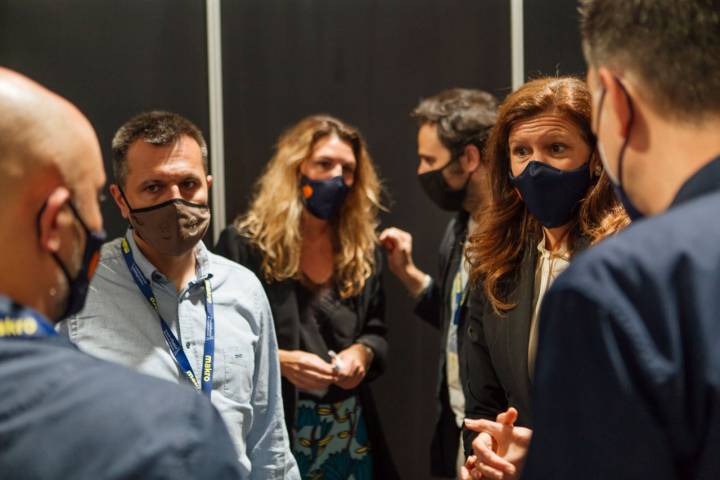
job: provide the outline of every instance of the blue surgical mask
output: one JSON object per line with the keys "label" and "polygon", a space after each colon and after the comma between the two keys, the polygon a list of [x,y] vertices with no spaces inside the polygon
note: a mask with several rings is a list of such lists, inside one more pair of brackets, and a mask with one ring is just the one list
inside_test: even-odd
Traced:
{"label": "blue surgical mask", "polygon": [[324,180],[313,180],[303,175],[300,182],[301,191],[303,203],[309,212],[316,217],[323,220],[328,220],[334,216],[339,212],[350,189],[345,183],[343,177],[339,176]]}
{"label": "blue surgical mask", "polygon": [[[621,203],[632,221],[640,219],[644,217],[643,213],[637,209],[627,194],[622,185],[624,156],[629,141],[631,129],[634,117],[633,105],[630,97],[622,82],[615,78],[626,97],[628,105],[629,111],[628,127],[627,134],[620,149],[618,160],[618,168],[617,179],[614,179],[610,172],[603,148],[599,141],[598,135],[598,150],[601,160],[614,188],[615,195]],[[605,98],[606,90],[603,88],[598,106],[597,127],[599,130],[600,121],[600,117]]]}
{"label": "blue surgical mask", "polygon": [[568,223],[579,206],[581,201],[586,194],[591,181],[588,161],[577,169],[567,171],[558,169],[539,161],[531,160],[521,174],[515,177],[510,174],[510,181],[519,190],[528,211],[544,226],[548,228],[555,228]]}

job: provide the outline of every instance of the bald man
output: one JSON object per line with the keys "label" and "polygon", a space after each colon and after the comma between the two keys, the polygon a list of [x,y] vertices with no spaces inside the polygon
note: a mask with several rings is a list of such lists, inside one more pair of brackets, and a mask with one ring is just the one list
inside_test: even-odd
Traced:
{"label": "bald man", "polygon": [[0,477],[25,479],[240,478],[237,456],[220,417],[206,398],[180,386],[141,375],[80,353],[68,340],[55,334],[54,324],[82,308],[104,236],[97,195],[104,186],[105,178],[98,141],[87,119],[70,103],[16,72],[0,68],[0,191],[4,195],[0,215],[0,435]]}

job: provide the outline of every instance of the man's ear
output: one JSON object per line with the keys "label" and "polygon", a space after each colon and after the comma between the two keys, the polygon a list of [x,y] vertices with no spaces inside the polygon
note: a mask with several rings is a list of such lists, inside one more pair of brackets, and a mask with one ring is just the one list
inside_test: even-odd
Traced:
{"label": "man's ear", "polygon": [[39,215],[38,222],[40,245],[42,249],[54,253],[58,252],[61,244],[60,228],[67,222],[72,221],[71,214],[63,211],[64,206],[71,198],[70,192],[66,187],[60,186],[54,189],[50,194],[42,210]]}
{"label": "man's ear", "polygon": [[473,173],[479,168],[481,160],[481,153],[477,146],[470,144],[465,147],[465,148],[463,153],[459,160],[464,172],[469,173]]}
{"label": "man's ear", "polygon": [[211,187],[213,183],[213,179],[212,175],[207,175],[206,180],[207,181],[207,185],[208,189],[211,188]]}
{"label": "man's ear", "polygon": [[120,209],[122,214],[123,218],[127,219],[129,217],[130,209],[121,192],[120,187],[116,184],[110,184],[109,190],[115,202]]}
{"label": "man's ear", "polygon": [[623,138],[627,137],[627,133],[630,126],[631,115],[629,102],[630,100],[623,85],[619,82],[623,81],[605,67],[598,68],[598,76],[601,83],[606,91],[604,102],[607,110],[603,115],[609,115],[615,125],[616,133]]}

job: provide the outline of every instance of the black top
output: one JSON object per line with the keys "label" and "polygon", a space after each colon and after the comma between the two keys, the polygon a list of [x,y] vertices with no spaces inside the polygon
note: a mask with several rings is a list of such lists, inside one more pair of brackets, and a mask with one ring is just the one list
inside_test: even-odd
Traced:
{"label": "black top", "polygon": [[[352,335],[352,343],[363,343],[374,351],[373,361],[365,377],[357,389],[361,404],[366,414],[366,419],[373,451],[377,453],[373,461],[375,478],[391,480],[398,476],[384,438],[368,383],[378,377],[384,371],[388,345],[386,338],[387,328],[385,321],[385,297],[382,282],[382,257],[376,249],[374,272],[366,281],[362,290],[357,296],[339,300],[339,302],[354,312],[358,320]],[[298,280],[290,279],[279,282],[269,282],[263,275],[261,266],[262,254],[247,237],[240,235],[234,227],[230,226],[223,231],[215,247],[217,253],[237,262],[253,271],[259,278],[267,294],[273,315],[280,349],[291,350],[301,349],[301,323],[297,292]],[[297,389],[283,376],[282,386],[284,409],[286,424],[291,435],[298,395]]]}
{"label": "black top", "polygon": [[153,479],[225,479],[240,478],[239,464],[232,442],[219,415],[206,398],[192,389],[156,379],[94,358],[79,351],[64,337],[26,339],[8,338],[0,339],[0,477],[4,479],[42,480]]}
{"label": "black top", "polygon": [[533,479],[715,479],[720,478],[720,305],[720,157],[700,170],[684,184],[670,208],[662,214],[635,222],[624,231],[577,258],[548,291],[541,315],[535,385],[535,430],[523,478]]}
{"label": "black top", "polygon": [[[440,477],[455,477],[460,430],[457,426],[454,414],[450,405],[446,373],[446,350],[448,330],[450,323],[450,300],[453,280],[461,264],[463,248],[468,232],[469,214],[462,210],[448,224],[439,249],[438,262],[438,274],[418,300],[415,309],[415,314],[440,331],[440,351],[436,389],[437,411],[429,456],[432,475]],[[458,329],[459,355],[463,357],[463,335],[465,316],[465,307],[463,304]]]}
{"label": "black top", "polygon": [[[340,352],[354,343],[354,333],[357,329],[358,319],[356,312],[342,302],[334,285],[314,285],[309,280],[297,282],[296,287],[296,293],[300,315],[300,349],[317,355],[329,363],[332,361],[328,351]],[[320,398],[316,395],[310,395],[314,400],[329,403],[338,402],[356,394],[353,390],[346,390],[331,384],[326,394]]]}

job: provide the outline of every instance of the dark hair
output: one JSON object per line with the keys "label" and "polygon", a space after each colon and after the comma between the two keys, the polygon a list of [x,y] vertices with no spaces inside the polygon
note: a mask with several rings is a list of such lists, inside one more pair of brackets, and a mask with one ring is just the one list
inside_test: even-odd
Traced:
{"label": "dark hair", "polygon": [[[477,213],[478,226],[470,237],[467,254],[471,267],[471,277],[474,282],[481,282],[490,303],[497,312],[506,311],[514,307],[509,298],[516,284],[517,275],[525,253],[536,246],[542,238],[542,226],[528,211],[520,195],[510,182],[510,151],[508,141],[511,130],[519,122],[547,113],[563,116],[576,125],[584,141],[591,148],[590,169],[592,181],[573,220],[568,239],[569,251],[574,252],[578,235],[593,241],[612,232],[604,225],[622,226],[625,215],[613,193],[611,185],[601,166],[599,156],[595,151],[595,138],[591,130],[591,96],[585,82],[572,77],[536,79],[525,84],[508,96],[499,109],[497,122],[490,135],[485,155],[488,172],[490,197],[484,208]],[[617,222],[607,220],[608,215],[620,216]]]}
{"label": "dark hair", "polygon": [[127,175],[127,153],[129,148],[136,140],[141,139],[149,144],[162,146],[175,143],[181,136],[186,135],[195,140],[201,148],[203,163],[206,172],[208,171],[207,160],[208,155],[206,142],[199,128],[190,121],[178,114],[165,111],[151,111],[139,114],[133,117],[121,126],[114,135],[112,142],[112,164],[115,181],[121,188],[125,186]]}
{"label": "dark hair", "polygon": [[720,0],[581,0],[580,13],[584,54],[589,64],[596,67],[603,64],[612,67],[626,69],[639,76],[644,91],[648,93],[650,100],[664,113],[683,119],[697,119],[708,114],[717,115],[720,111]]}
{"label": "dark hair", "polygon": [[482,152],[490,130],[495,122],[498,102],[494,96],[484,91],[469,89],[454,88],[443,91],[431,97],[422,100],[410,116],[417,118],[420,125],[427,124],[433,124],[437,126],[437,133],[441,142],[451,153],[452,158],[459,156],[467,145],[473,144]]}

